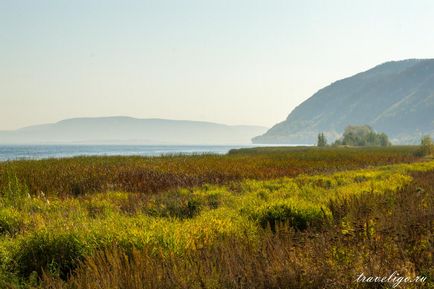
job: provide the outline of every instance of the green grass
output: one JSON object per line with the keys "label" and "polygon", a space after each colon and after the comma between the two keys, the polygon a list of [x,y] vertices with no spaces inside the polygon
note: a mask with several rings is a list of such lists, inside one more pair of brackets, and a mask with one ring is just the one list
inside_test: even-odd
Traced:
{"label": "green grass", "polygon": [[260,180],[284,177],[291,177],[301,174],[315,174],[373,166],[416,161],[421,158],[415,156],[416,147],[406,147],[378,148],[305,148],[301,147],[289,148],[269,148],[249,149],[233,151],[226,155],[207,155],[185,156],[180,155],[157,157],[79,157],[64,159],[55,159],[28,161],[17,161],[0,163],[0,190],[7,191],[15,176],[26,186],[26,190],[34,196],[42,193],[48,196],[78,196],[87,194],[114,191],[149,193],[157,193],[178,188],[189,188],[207,184],[216,184],[220,185],[245,179],[255,179]]}
{"label": "green grass", "polygon": [[[232,152],[227,156],[178,156],[155,158],[122,157],[106,158],[79,158],[56,160],[8,162],[2,165],[4,181],[0,206],[0,285],[15,286],[70,286],[64,280],[73,280],[71,275],[82,278],[96,258],[105,252],[117,252],[111,261],[119,265],[120,259],[138,255],[150,262],[162,257],[174,271],[170,274],[178,274],[175,264],[179,258],[186,257],[209,262],[199,258],[200,252],[214,252],[216,258],[221,254],[212,250],[227,250],[226,241],[246,252],[264,249],[278,235],[280,231],[290,230],[296,239],[306,235],[325,236],[338,229],[340,237],[361,232],[351,204],[358,200],[375,199],[382,200],[378,206],[368,202],[359,208],[366,206],[367,213],[381,211],[393,213],[390,208],[399,201],[393,196],[413,183],[412,175],[434,171],[434,161],[421,161],[413,156],[414,148],[360,149],[271,148],[269,152]],[[159,169],[170,175],[176,172],[192,177],[210,175],[218,169],[229,168],[219,173],[231,176],[218,181],[188,182],[184,185],[166,186],[159,191],[119,190],[125,183],[116,184],[110,182],[127,172],[135,174],[147,174],[150,167]],[[367,217],[363,221],[363,240],[367,237],[376,238],[375,219]],[[61,191],[75,178],[92,185],[80,188],[83,192]],[[341,263],[350,258],[340,251],[348,249],[345,245],[330,250]],[[420,250],[424,254],[429,248],[416,242],[409,250]],[[164,278],[156,262],[152,263],[158,277]],[[163,181],[159,179],[163,174],[153,174],[156,184]],[[43,186],[51,187],[52,191],[38,191]],[[265,174],[259,177],[248,177],[256,172]],[[203,288],[219,288],[217,280],[214,286],[208,285]],[[273,264],[271,270],[278,270],[278,264]],[[201,274],[196,272],[189,277],[195,278]],[[50,173],[52,177],[36,178]],[[136,283],[141,288],[153,288]],[[113,269],[100,265],[108,272]]]}

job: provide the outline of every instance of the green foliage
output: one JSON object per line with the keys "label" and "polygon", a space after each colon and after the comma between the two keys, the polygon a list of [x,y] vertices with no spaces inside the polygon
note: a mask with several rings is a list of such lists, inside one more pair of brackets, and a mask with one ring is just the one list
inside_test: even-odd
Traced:
{"label": "green foliage", "polygon": [[[289,152],[280,152],[281,148],[272,148],[278,152],[261,152],[252,160],[259,162],[253,171],[265,173],[257,178],[235,179],[221,183],[217,180],[212,184],[181,187],[153,194],[113,191],[113,184],[103,185],[112,188],[109,192],[105,191],[74,195],[66,194],[28,197],[26,187],[16,178],[10,178],[10,196],[0,209],[0,227],[5,228],[0,237],[0,259],[6,274],[18,275],[20,281],[27,283],[46,274],[66,279],[69,273],[77,268],[82,260],[101,250],[112,247],[123,250],[129,257],[134,250],[150,249],[151,254],[159,254],[169,259],[175,256],[185,256],[192,252],[208,250],[226,238],[249,244],[254,247],[258,244],[268,227],[277,232],[283,224],[301,233],[327,230],[332,216],[344,222],[350,209],[341,209],[340,204],[359,196],[380,196],[389,192],[396,192],[411,182],[410,172],[434,170],[434,162],[427,161],[418,163],[391,164],[399,160],[408,162],[415,159],[413,155],[414,149],[391,148],[359,149],[333,149],[328,147],[321,149],[298,149],[289,153],[291,157],[283,160],[307,166],[290,173],[292,177],[283,176],[272,178],[288,168],[287,164],[279,160]],[[41,164],[33,161],[23,162],[7,164],[18,171],[19,179],[34,180],[25,178],[26,173],[39,173],[42,171],[33,171],[35,164]],[[91,174],[107,167],[105,163],[96,162],[93,167],[82,166]],[[71,178],[85,180],[84,172],[77,170]],[[244,157],[235,159],[247,159],[256,153],[237,152]],[[228,176],[239,173],[238,169],[229,169]],[[14,202],[24,196],[21,206]],[[155,162],[162,167],[161,159],[155,158]],[[355,170],[344,170],[352,167],[359,168]],[[53,179],[60,177],[53,172]],[[228,159],[229,165],[237,165]],[[201,174],[207,170],[202,167]],[[362,169],[369,165],[370,169]],[[161,175],[153,175],[158,179]]]}
{"label": "green foliage", "polygon": [[149,196],[141,194],[129,194],[127,198],[121,203],[121,210],[126,213],[131,214],[141,212],[149,216],[170,218],[185,219],[192,218],[198,215],[204,210],[210,210],[219,208],[222,205],[223,199],[228,192],[220,188],[209,185],[205,185],[199,189],[180,189]]}
{"label": "green foliage", "polygon": [[26,200],[30,198],[29,190],[26,184],[21,182],[16,174],[8,172],[3,175],[3,185],[1,189],[1,202],[3,206],[22,207],[26,201]]}
{"label": "green foliage", "polygon": [[318,135],[317,146],[319,147],[323,147],[327,146],[327,140],[324,134],[325,133],[319,133]]}
{"label": "green foliage", "polygon": [[[358,195],[336,204],[336,210],[341,210],[344,217],[341,221],[329,224],[319,230],[308,228],[304,231],[290,230],[285,226],[276,226],[275,233],[267,229],[260,231],[259,236],[253,240],[249,239],[250,231],[242,232],[241,238],[233,231],[213,241],[211,245],[187,251],[180,254],[168,254],[164,251],[156,251],[151,247],[145,247],[139,250],[127,250],[114,246],[103,249],[86,259],[67,283],[55,278],[45,278],[41,288],[62,289],[140,288],[144,289],[165,288],[219,289],[234,288],[245,288],[268,289],[272,288],[305,289],[392,288],[393,284],[381,284],[377,287],[372,284],[358,285],[354,280],[362,272],[379,272],[374,274],[381,276],[388,276],[396,270],[402,276],[414,277],[418,275],[428,277],[424,283],[401,283],[401,288],[433,288],[434,282],[431,277],[434,273],[432,258],[432,218],[434,211],[434,197],[432,190],[434,183],[434,169],[427,172],[413,174],[413,181],[397,191],[388,191],[382,194],[367,193]],[[207,216],[211,227],[216,223],[215,211],[209,211]],[[381,175],[370,173],[365,178],[375,178]],[[194,226],[201,227],[201,223],[195,221]],[[201,236],[196,234],[191,236],[197,238]],[[223,223],[229,227],[232,223]],[[189,226],[187,232],[194,228]]]}
{"label": "green foliage", "polygon": [[321,208],[299,201],[289,199],[285,200],[274,201],[270,203],[267,203],[257,209],[255,217],[262,227],[270,226],[271,230],[275,232],[277,226],[286,224],[298,230],[306,230],[310,224],[320,222],[324,216],[321,211]]}
{"label": "green foliage", "polygon": [[386,147],[391,145],[387,135],[384,133],[376,133],[370,126],[366,125],[362,125],[360,126],[348,126],[345,130],[342,138],[336,141],[335,145],[361,146],[377,146]]}
{"label": "green foliage", "polygon": [[187,218],[191,218],[198,215],[201,210],[203,205],[203,201],[195,195],[190,192],[186,190],[177,190],[177,191],[160,194],[153,198],[147,206],[145,210],[146,213],[153,216],[164,217],[173,217],[181,219]]}
{"label": "green foliage", "polygon": [[426,135],[421,138],[421,141],[420,146],[418,149],[415,154],[419,157],[423,157],[425,156],[432,155],[434,152],[434,146],[432,138],[428,135]]}
{"label": "green foliage", "polygon": [[57,275],[63,279],[77,267],[80,261],[88,252],[86,245],[79,236],[73,233],[61,232],[50,232],[43,231],[36,232],[25,238],[20,241],[13,255],[14,264],[18,273],[24,277],[28,277],[34,272],[41,276],[42,271],[49,272],[50,274]]}
{"label": "green foliage", "polygon": [[321,89],[310,98],[298,106],[296,110],[292,111],[284,121],[274,126],[264,134],[253,139],[253,143],[315,143],[319,127],[326,132],[332,132],[343,124],[352,124],[361,122],[381,124],[383,130],[392,134],[394,139],[401,143],[410,143],[419,138],[418,131],[433,131],[434,112],[433,89],[432,85],[434,76],[434,62],[432,58],[425,60],[409,60],[385,63],[369,70],[335,82],[328,86]]}
{"label": "green foliage", "polygon": [[23,227],[24,226],[24,222],[23,217],[22,217],[20,212],[14,208],[0,208],[0,235],[8,234],[9,235],[14,235],[18,233]]}
{"label": "green foliage", "polygon": [[324,172],[339,169],[355,169],[370,165],[383,165],[404,162],[411,162],[417,159],[414,155],[415,147],[369,148],[365,150],[359,150],[348,148],[281,147],[233,150],[229,155],[206,155],[184,156],[180,155],[156,157],[80,157],[64,159],[56,159],[4,162],[0,163],[0,191],[8,190],[9,184],[13,186],[20,185],[13,192],[20,192],[20,196],[25,196],[27,192],[34,197],[43,193],[47,196],[77,197],[102,192],[118,191],[149,194],[175,190],[179,188],[191,188],[207,184],[221,185],[246,179],[272,179],[286,176],[292,177],[302,173]]}

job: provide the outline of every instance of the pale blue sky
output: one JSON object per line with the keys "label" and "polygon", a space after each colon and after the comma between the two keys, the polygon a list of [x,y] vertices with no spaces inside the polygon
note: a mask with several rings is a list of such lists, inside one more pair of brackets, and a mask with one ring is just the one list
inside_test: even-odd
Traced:
{"label": "pale blue sky", "polygon": [[255,0],[207,1],[157,0],[153,1],[107,0],[0,0],[0,129],[11,129],[33,124],[51,122],[70,117],[123,115],[145,118],[154,117],[213,121],[230,124],[254,124],[270,126],[284,119],[291,110],[319,89],[335,80],[348,76],[386,61],[410,58],[434,58],[434,1],[384,1],[380,0],[356,1],[299,1]]}

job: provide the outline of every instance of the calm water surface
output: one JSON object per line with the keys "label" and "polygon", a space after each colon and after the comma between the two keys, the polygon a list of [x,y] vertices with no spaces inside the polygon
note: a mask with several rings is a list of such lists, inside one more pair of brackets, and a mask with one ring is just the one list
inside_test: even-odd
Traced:
{"label": "calm water surface", "polygon": [[56,158],[79,156],[98,156],[121,155],[126,156],[130,155],[155,156],[170,154],[201,154],[205,153],[226,154],[230,149],[250,147],[254,147],[259,145],[202,145],[183,145],[179,146],[173,145],[0,145],[0,161],[23,159],[33,159]]}

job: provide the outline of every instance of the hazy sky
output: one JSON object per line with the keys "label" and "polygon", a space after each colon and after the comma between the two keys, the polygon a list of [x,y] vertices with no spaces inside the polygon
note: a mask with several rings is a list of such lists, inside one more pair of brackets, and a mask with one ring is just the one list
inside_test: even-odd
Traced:
{"label": "hazy sky", "polygon": [[337,80],[386,61],[410,58],[434,58],[434,1],[384,1],[380,0],[358,1],[294,1],[180,0],[133,1],[129,0],[0,0],[0,129],[11,129],[32,124],[51,122],[70,117],[124,115],[145,118],[153,117],[215,121],[230,124],[254,124],[270,126],[284,119],[292,109],[319,89]]}

